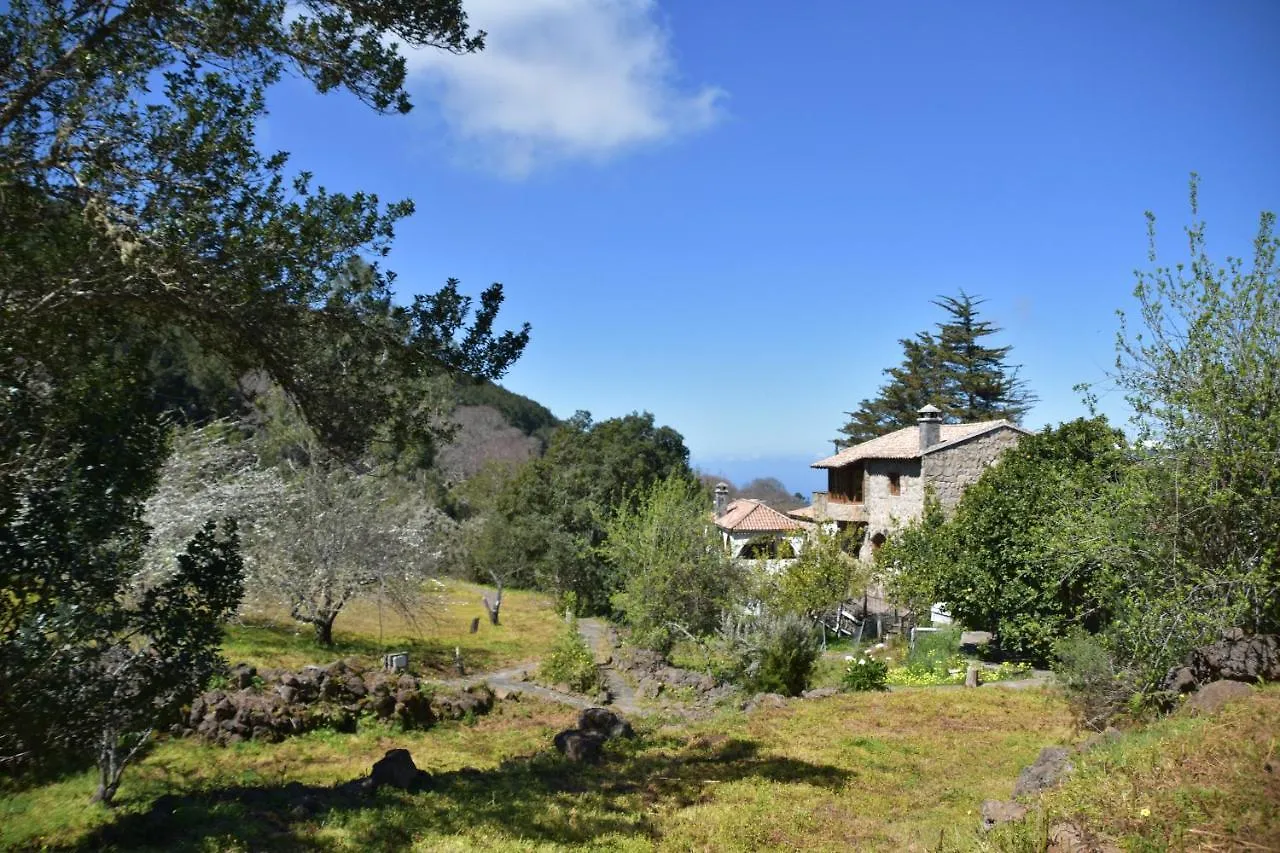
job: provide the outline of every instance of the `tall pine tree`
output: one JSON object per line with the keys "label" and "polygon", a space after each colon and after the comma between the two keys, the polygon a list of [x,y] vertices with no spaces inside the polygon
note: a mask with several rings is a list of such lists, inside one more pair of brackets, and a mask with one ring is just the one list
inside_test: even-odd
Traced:
{"label": "tall pine tree", "polygon": [[874,399],[864,399],[843,427],[837,441],[843,445],[855,444],[915,423],[918,410],[928,403],[938,406],[947,422],[967,422],[1004,418],[1018,423],[1037,398],[1018,376],[1019,367],[1006,364],[1011,346],[990,347],[982,341],[1002,331],[990,322],[979,318],[978,307],[984,302],[961,291],[958,297],[940,297],[932,303],[947,311],[948,319],[935,325],[937,331],[925,331],[899,341],[905,354],[900,365],[884,370],[889,379]]}

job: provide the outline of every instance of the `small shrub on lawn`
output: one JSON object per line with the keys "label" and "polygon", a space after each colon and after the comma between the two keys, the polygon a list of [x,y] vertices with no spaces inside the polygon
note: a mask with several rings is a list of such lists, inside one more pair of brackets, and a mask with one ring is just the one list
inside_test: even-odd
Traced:
{"label": "small shrub on lawn", "polygon": [[1101,731],[1111,719],[1133,703],[1137,690],[1131,674],[1117,666],[1113,656],[1098,638],[1082,632],[1077,632],[1057,641],[1052,648],[1056,660],[1053,670],[1064,690],[1071,708],[1083,726]]}
{"label": "small shrub on lawn", "polygon": [[762,621],[763,630],[759,642],[758,664],[748,679],[748,686],[757,692],[777,693],[788,696],[797,696],[807,688],[815,664],[821,653],[819,634],[810,622],[799,617],[788,616]]}
{"label": "small shrub on lawn", "polygon": [[810,621],[794,615],[762,616],[749,614],[733,615],[725,613],[718,635],[711,641],[711,653],[715,659],[726,661],[728,679],[748,690],[794,696],[803,692],[808,686],[821,652],[819,632]]}
{"label": "small shrub on lawn", "polygon": [[600,687],[600,677],[591,651],[577,629],[576,619],[570,618],[565,628],[557,638],[550,652],[543,661],[539,669],[539,679],[548,684],[567,684],[572,690],[582,693],[592,693]]}
{"label": "small shrub on lawn", "polygon": [[858,657],[846,656],[846,666],[841,681],[844,690],[857,692],[866,691],[878,691],[886,689],[886,681],[889,670],[887,663],[868,656]]}

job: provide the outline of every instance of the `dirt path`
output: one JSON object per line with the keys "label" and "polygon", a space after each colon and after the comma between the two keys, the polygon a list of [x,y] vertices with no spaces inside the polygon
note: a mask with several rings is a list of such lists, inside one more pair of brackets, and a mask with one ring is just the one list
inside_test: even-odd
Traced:
{"label": "dirt path", "polygon": [[580,708],[593,707],[596,703],[587,697],[576,694],[566,693],[542,686],[527,679],[527,673],[536,671],[539,662],[533,661],[514,667],[457,678],[443,680],[439,683],[451,688],[462,689],[481,684],[487,684],[495,690],[517,691],[546,700]]}
{"label": "dirt path", "polygon": [[[612,664],[613,645],[608,636],[610,628],[605,622],[596,618],[583,618],[578,621],[578,629],[597,660],[607,659],[611,662],[600,664],[600,670],[606,688],[612,698],[612,704],[624,713],[630,714],[639,713],[638,698],[630,684],[618,673]],[[608,649],[607,658],[602,658],[601,649]]]}
{"label": "dirt path", "polygon": [[[528,674],[537,670],[538,660],[495,671],[441,681],[445,686],[461,689],[484,683],[495,689],[504,689],[579,708],[593,707],[599,704],[591,697],[555,690],[528,680]],[[600,664],[601,675],[611,698],[610,706],[624,714],[632,715],[643,713],[633,689],[610,664]],[[578,620],[578,629],[594,655],[599,659],[598,649],[606,645],[609,626],[600,619],[586,618]]]}

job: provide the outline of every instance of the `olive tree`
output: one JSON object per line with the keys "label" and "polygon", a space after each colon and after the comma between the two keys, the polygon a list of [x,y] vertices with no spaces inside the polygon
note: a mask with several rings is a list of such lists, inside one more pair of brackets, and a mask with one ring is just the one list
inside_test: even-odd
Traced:
{"label": "olive tree", "polygon": [[681,474],[672,474],[639,493],[636,503],[622,502],[605,523],[607,535],[599,550],[618,574],[619,591],[613,598],[613,605],[641,640],[664,652],[674,640],[673,630],[697,635],[710,633],[717,627],[722,611],[740,596],[743,584],[740,572],[728,558],[710,521],[710,497],[697,481]]}
{"label": "olive tree", "polygon": [[1111,637],[1124,659],[1139,661],[1153,683],[1173,661],[1221,627],[1235,625],[1257,631],[1280,631],[1280,367],[1280,297],[1274,212],[1261,214],[1251,260],[1229,257],[1219,263],[1209,255],[1205,223],[1198,219],[1198,179],[1191,182],[1191,224],[1185,229],[1187,254],[1174,263],[1159,265],[1154,217],[1148,213],[1151,270],[1139,272],[1134,294],[1139,306],[1135,317],[1123,314],[1115,378],[1134,412],[1141,462],[1126,493],[1128,551],[1115,566],[1117,621]]}
{"label": "olive tree", "polygon": [[815,617],[861,592],[867,580],[863,565],[855,558],[861,535],[850,531],[835,531],[819,526],[807,534],[796,558],[784,562],[775,570],[769,570],[760,580],[760,598],[771,611]]}

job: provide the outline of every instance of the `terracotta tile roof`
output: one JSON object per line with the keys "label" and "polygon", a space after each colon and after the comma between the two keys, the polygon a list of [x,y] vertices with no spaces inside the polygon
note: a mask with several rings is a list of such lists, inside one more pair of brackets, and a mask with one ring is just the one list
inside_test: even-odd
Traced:
{"label": "terracotta tile roof", "polygon": [[776,532],[805,529],[800,522],[781,513],[756,500],[739,499],[729,503],[724,514],[715,519],[716,526],[726,531],[745,531]]}
{"label": "terracotta tile roof", "polygon": [[[922,454],[919,445],[919,426],[909,426],[844,449],[838,453],[811,464],[812,468],[839,468],[863,459],[908,459],[919,458]],[[940,441],[925,452],[931,453],[952,446],[966,439],[1003,427],[1007,427],[1029,434],[1026,430],[1006,420],[989,421],[965,424],[941,424],[940,429]]]}

